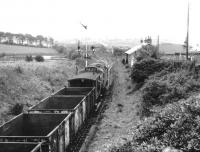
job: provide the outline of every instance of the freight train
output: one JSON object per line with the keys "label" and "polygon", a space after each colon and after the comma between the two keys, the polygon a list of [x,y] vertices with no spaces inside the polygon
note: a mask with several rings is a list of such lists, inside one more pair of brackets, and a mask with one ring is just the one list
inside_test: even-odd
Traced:
{"label": "freight train", "polygon": [[92,112],[94,112],[97,108],[100,103],[100,99],[102,95],[111,85],[113,81],[112,80],[113,66],[100,62],[91,64],[83,69],[79,73],[68,80],[68,86],[63,88],[52,94],[48,97],[44,99],[37,104],[32,107],[27,111],[18,115],[12,119],[1,126],[0,127],[0,152],[65,152],[70,143],[76,136],[78,132]]}

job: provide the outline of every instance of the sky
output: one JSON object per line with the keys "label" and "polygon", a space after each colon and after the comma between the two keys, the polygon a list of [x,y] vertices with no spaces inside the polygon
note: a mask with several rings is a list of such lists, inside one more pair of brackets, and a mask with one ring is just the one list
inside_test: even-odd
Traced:
{"label": "sky", "polygon": [[[149,35],[155,38],[159,35],[161,41],[166,41],[178,43],[183,43],[186,37],[187,9],[188,0],[0,0],[0,31],[16,33],[28,33],[34,35],[39,35],[50,36],[59,41],[64,41],[70,39],[82,39],[87,38],[96,40],[101,39],[126,39],[143,38]],[[200,43],[200,23],[199,19],[200,11],[200,0],[190,0],[190,42],[195,44]],[[80,22],[88,26],[87,32],[80,24]]]}

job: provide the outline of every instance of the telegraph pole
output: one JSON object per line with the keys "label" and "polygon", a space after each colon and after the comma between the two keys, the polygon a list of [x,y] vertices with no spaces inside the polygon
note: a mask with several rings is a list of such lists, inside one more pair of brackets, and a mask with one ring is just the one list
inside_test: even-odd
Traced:
{"label": "telegraph pole", "polygon": [[159,53],[159,36],[158,34],[157,43],[157,50]]}
{"label": "telegraph pole", "polygon": [[189,0],[188,2],[188,8],[187,21],[187,31],[186,44],[186,60],[190,59],[188,58],[189,46]]}

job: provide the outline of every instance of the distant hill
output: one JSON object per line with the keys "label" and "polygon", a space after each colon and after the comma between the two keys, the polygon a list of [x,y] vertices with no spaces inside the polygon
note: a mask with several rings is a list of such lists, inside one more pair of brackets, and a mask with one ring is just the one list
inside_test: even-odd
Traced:
{"label": "distant hill", "polygon": [[140,40],[138,39],[109,39],[105,40],[101,40],[101,41],[104,45],[105,43],[107,47],[111,46],[120,47],[132,47],[140,43]]}
{"label": "distant hill", "polygon": [[159,48],[161,49],[159,49],[161,53],[169,54],[180,53],[185,53],[185,51],[182,45],[181,44],[169,43],[161,43]]}

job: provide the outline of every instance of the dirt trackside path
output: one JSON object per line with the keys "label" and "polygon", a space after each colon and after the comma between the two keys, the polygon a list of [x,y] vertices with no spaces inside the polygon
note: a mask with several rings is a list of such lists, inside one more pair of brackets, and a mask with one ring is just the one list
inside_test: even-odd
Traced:
{"label": "dirt trackside path", "polygon": [[118,61],[115,66],[114,69],[115,80],[114,81],[113,92],[111,96],[108,100],[111,102],[107,101],[107,108],[103,114],[102,115],[102,119],[99,123],[96,134],[89,147],[89,152],[107,152],[111,147],[120,145],[131,139],[132,137],[130,130],[134,124],[138,121],[138,117],[136,114],[136,107],[138,99],[137,94],[138,93],[134,93],[130,95],[126,94],[131,91],[131,87],[130,89],[131,84],[129,76],[126,68],[122,65],[120,61]]}

